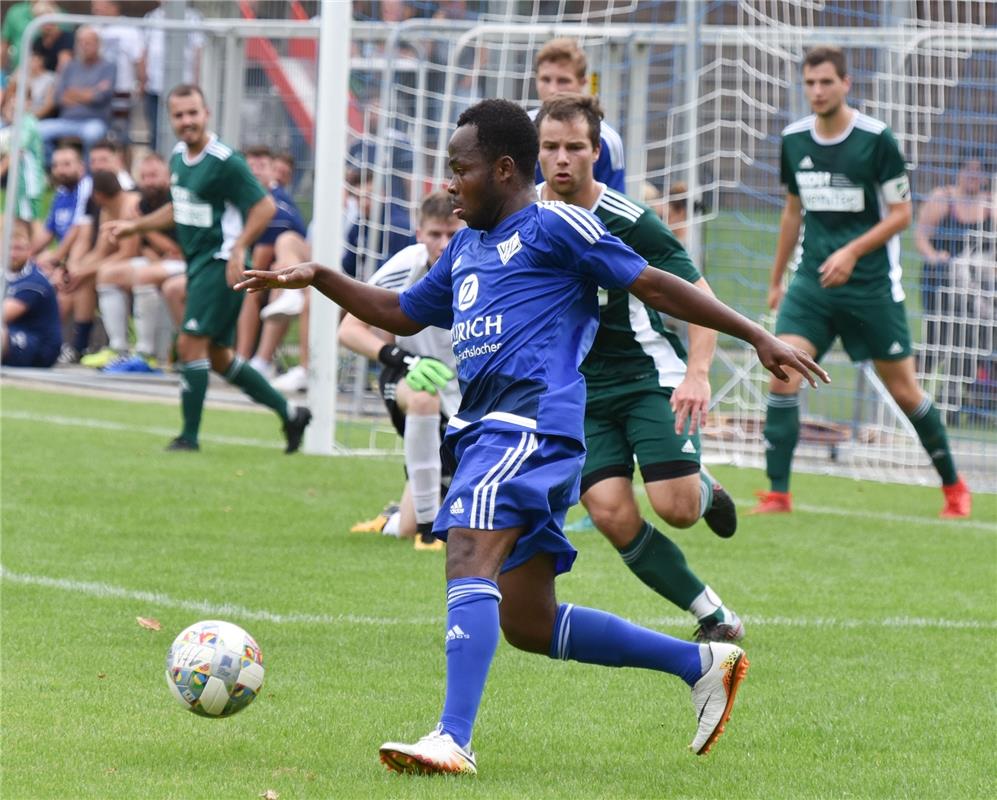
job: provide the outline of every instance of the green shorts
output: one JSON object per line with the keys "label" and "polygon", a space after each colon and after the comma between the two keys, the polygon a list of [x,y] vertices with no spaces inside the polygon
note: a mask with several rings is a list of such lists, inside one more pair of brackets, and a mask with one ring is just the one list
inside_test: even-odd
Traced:
{"label": "green shorts", "polygon": [[635,456],[639,464],[645,483],[698,474],[700,462],[700,442],[698,434],[678,435],[674,431],[675,418],[669,402],[674,390],[643,382],[638,386],[604,392],[588,393],[585,420],[586,458],[583,470],[581,488],[582,493],[599,481],[612,477],[633,478]]}
{"label": "green shorts", "polygon": [[244,295],[230,288],[225,280],[226,261],[216,260],[203,266],[192,274],[187,270],[187,294],[182,331],[188,335],[209,338],[213,344],[229,348],[234,346],[237,322]]}
{"label": "green shorts", "polygon": [[831,347],[836,337],[840,336],[845,350],[852,361],[877,360],[891,361],[906,358],[912,354],[912,344],[903,301],[895,301],[889,298],[864,300],[860,303],[852,297],[841,296],[823,289],[818,285],[796,278],[791,283],[779,308],[776,325],[776,335],[788,334],[803,337],[815,346],[817,360],[821,359]]}

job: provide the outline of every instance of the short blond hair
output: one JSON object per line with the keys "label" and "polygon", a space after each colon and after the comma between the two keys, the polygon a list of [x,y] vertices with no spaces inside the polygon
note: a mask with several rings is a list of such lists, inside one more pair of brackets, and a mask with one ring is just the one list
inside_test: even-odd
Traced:
{"label": "short blond hair", "polygon": [[568,37],[558,37],[547,42],[537,54],[535,62],[535,71],[544,63],[549,62],[567,63],[574,69],[576,77],[580,80],[584,80],[588,67],[587,57],[576,40]]}

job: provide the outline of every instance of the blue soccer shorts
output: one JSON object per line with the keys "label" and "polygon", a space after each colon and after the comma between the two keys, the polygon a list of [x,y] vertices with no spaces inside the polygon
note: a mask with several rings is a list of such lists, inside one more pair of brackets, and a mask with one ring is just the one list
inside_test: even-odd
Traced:
{"label": "blue soccer shorts", "polygon": [[503,566],[502,573],[516,568],[542,552],[554,556],[556,574],[569,571],[577,554],[562,530],[568,509],[578,501],[581,471],[585,457],[584,444],[569,438],[516,430],[478,430],[449,431],[442,448],[444,465],[450,462],[455,465],[453,481],[434,524],[434,535],[445,540],[450,529],[459,528],[488,531],[522,527],[524,531]]}

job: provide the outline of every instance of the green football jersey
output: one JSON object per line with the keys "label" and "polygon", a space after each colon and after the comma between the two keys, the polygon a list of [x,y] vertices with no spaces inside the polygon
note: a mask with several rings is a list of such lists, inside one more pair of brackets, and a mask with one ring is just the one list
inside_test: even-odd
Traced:
{"label": "green football jersey", "polygon": [[242,157],[211,134],[209,142],[195,158],[188,158],[186,143],[180,142],[175,146],[170,161],[172,204],[177,239],[187,262],[187,272],[191,274],[218,260],[227,261],[234,243],[242,231],[245,218],[251,208],[267,194],[253,175]]}
{"label": "green football jersey", "polygon": [[[798,276],[819,282],[818,268],[832,253],[865,233],[883,219],[888,211],[887,205],[910,200],[910,189],[904,160],[894,136],[884,123],[855,111],[848,129],[833,140],[820,140],[815,129],[816,116],[812,115],[788,126],[782,133],[781,178],[790,193],[799,197],[804,214],[802,246],[795,265]],[[855,300],[890,297],[897,301],[902,300],[899,236],[894,236],[882,247],[868,253],[859,259],[847,284],[826,291]]]}
{"label": "green football jersey", "polygon": [[[663,387],[676,387],[686,374],[686,352],[678,336],[667,328],[658,312],[623,289],[599,289],[600,322],[592,348],[580,367],[590,391],[623,387],[635,381],[650,380]],[[691,282],[697,282],[701,276],[683,247],[654,211],[647,206],[607,187],[591,210],[609,230],[653,266]]]}

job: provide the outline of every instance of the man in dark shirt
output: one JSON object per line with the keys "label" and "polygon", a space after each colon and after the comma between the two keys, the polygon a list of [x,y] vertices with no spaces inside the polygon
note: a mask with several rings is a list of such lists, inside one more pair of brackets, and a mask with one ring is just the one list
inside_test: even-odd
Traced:
{"label": "man in dark shirt", "polygon": [[5,275],[6,287],[2,307],[2,363],[6,366],[33,367],[50,367],[55,363],[61,348],[61,327],[55,291],[38,266],[31,261],[31,224],[24,220],[15,218],[11,246],[11,260]]}

